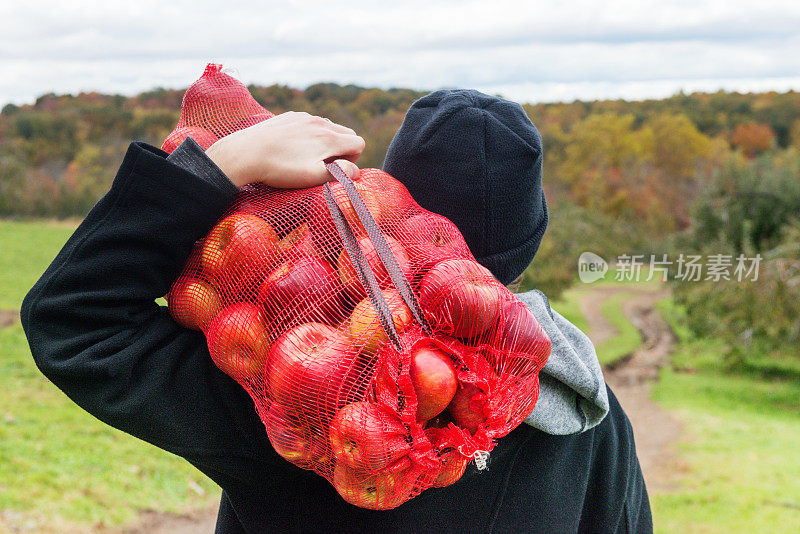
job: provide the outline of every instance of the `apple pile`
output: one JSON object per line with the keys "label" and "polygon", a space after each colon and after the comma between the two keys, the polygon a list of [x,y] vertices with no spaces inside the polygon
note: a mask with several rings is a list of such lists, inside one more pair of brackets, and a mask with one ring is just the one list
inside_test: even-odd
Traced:
{"label": "apple pile", "polygon": [[549,341],[530,311],[473,258],[453,223],[416,205],[402,185],[381,171],[366,169],[355,183],[397,262],[399,273],[408,280],[430,329],[426,333],[398,291],[393,280],[343,192],[334,187],[335,196],[376,281],[403,350],[393,344],[376,308],[335,228],[321,188],[287,191],[247,185],[227,215],[195,246],[185,267],[168,294],[169,309],[178,323],[205,332],[211,356],[218,368],[240,382],[253,398],[274,449],[287,460],[326,476],[347,501],[365,508],[385,509],[396,506],[429,487],[450,485],[459,479],[477,451],[490,451],[496,439],[508,433],[530,412],[538,394],[538,374],[549,353]]}
{"label": "apple pile", "polygon": [[[531,312],[474,259],[459,231],[448,219],[420,208],[402,184],[378,169],[363,169],[354,185],[385,242],[397,265],[396,273],[385,265],[378,251],[383,245],[373,242],[340,183],[332,181],[330,189],[365,263],[357,268],[343,243],[325,200],[323,186],[301,190],[278,190],[255,184],[243,187],[231,209],[191,251],[187,264],[166,295],[171,315],[180,325],[204,332],[214,364],[248,390],[274,449],[288,461],[326,477],[346,501],[372,510],[394,508],[428,488],[456,483],[474,456],[491,451],[496,439],[508,434],[531,412],[538,396],[538,373],[549,356],[550,342]],[[257,104],[240,83],[213,66],[185,94],[179,125],[164,144],[172,149],[189,134],[202,145],[273,115]],[[361,267],[373,272],[376,290],[366,288],[359,275]],[[397,280],[406,279],[417,302],[402,298]],[[375,302],[385,303],[386,315],[378,313]]]}

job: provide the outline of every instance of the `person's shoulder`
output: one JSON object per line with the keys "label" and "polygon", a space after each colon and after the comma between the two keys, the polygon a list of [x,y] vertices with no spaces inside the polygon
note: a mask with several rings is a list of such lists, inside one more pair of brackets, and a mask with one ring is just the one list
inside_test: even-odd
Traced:
{"label": "person's shoulder", "polygon": [[609,415],[611,415],[613,422],[626,428],[630,429],[631,425],[630,421],[617,397],[608,384],[605,385],[609,402]]}
{"label": "person's shoulder", "polygon": [[546,315],[553,319],[553,314],[548,297],[541,291],[537,289],[534,289],[529,291],[515,294],[518,299],[528,306],[537,318],[537,319],[541,316]]}
{"label": "person's shoulder", "polygon": [[615,455],[636,460],[635,440],[632,426],[629,418],[623,407],[610,387],[605,385],[608,401],[608,413],[604,419],[595,429],[595,449],[610,451]]}

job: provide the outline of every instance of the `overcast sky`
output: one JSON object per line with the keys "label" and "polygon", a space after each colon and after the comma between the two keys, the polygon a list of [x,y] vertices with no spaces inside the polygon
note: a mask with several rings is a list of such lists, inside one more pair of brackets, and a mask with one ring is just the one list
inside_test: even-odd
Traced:
{"label": "overcast sky", "polygon": [[301,88],[320,80],[369,86],[432,89],[444,87],[473,87],[521,101],[570,101],[574,99],[664,97],[679,91],[800,89],[800,2],[796,0],[690,0],[670,1],[630,0],[438,1],[373,2],[156,0],[94,1],[67,0],[0,1],[0,102],[25,103],[46,92],[64,93],[93,90],[129,94],[155,87],[185,87],[201,74],[206,62],[213,61],[235,68],[235,74],[246,83],[282,83]]}

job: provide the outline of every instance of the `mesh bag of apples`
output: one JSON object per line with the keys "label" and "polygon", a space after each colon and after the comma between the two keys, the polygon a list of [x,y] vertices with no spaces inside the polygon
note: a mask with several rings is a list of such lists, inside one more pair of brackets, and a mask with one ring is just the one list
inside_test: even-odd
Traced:
{"label": "mesh bag of apples", "polygon": [[[530,311],[472,256],[457,228],[447,219],[417,206],[403,185],[379,169],[364,169],[354,182],[334,164],[327,167],[337,181],[305,190],[277,190],[256,183],[242,188],[234,204],[206,237],[198,241],[168,296],[169,310],[178,323],[204,332],[213,362],[248,391],[275,450],[290,462],[326,477],[346,501],[364,508],[392,509],[428,488],[446,486],[458,480],[473,459],[481,469],[497,439],[515,429],[532,410],[538,397],[538,374],[550,354],[550,341]],[[206,149],[218,138],[274,116],[253,100],[246,86],[211,64],[184,96],[179,124],[162,145],[169,152],[189,135]]]}

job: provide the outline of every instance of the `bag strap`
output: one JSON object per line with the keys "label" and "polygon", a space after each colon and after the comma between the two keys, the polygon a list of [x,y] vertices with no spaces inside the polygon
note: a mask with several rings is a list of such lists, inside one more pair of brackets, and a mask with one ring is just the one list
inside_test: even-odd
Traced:
{"label": "bag strap", "polygon": [[[394,286],[409,308],[414,318],[426,334],[431,335],[431,329],[405,276],[378,225],[370,213],[351,178],[335,163],[327,163],[326,168],[342,186],[356,214],[372,243]],[[326,184],[326,189],[330,191],[330,184]]]}
{"label": "bag strap", "polygon": [[323,192],[327,205],[347,253],[363,286],[367,291],[374,309],[375,309],[382,327],[397,350],[402,352],[402,346],[392,318],[391,311],[379,287],[374,274],[358,245],[357,241],[346,221],[340,207],[336,202],[333,196],[330,184],[326,184]]}

